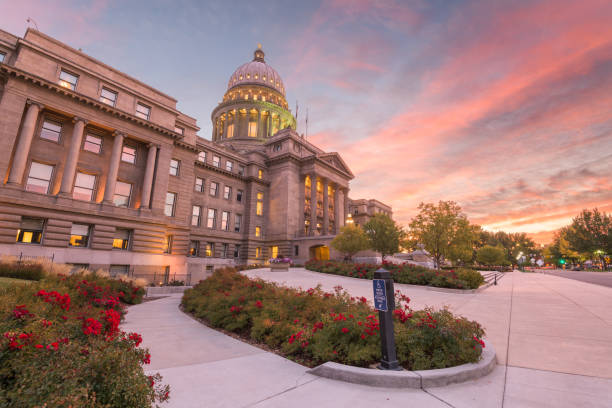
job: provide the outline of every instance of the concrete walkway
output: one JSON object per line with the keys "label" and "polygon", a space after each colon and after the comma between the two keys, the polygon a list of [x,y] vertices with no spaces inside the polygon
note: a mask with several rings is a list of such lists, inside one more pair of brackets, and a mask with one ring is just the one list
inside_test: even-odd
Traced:
{"label": "concrete walkway", "polygon": [[[507,275],[499,284],[476,294],[465,295],[430,291],[401,285],[396,286],[410,297],[414,308],[446,305],[459,314],[482,323],[497,351],[499,365],[489,376],[472,382],[424,390],[408,390],[386,389],[343,383],[306,374],[307,368],[219,333],[200,324],[178,310],[180,294],[130,307],[122,330],[140,332],[152,355],[151,372],[160,372],[172,387],[170,407],[371,407],[375,404],[390,407],[612,407],[612,307],[612,289],[542,274],[526,274],[515,272]],[[288,272],[271,272],[267,269],[248,271],[244,274],[306,289],[321,284],[327,291],[340,284],[353,295],[371,297],[371,281],[321,274],[296,268]]]}

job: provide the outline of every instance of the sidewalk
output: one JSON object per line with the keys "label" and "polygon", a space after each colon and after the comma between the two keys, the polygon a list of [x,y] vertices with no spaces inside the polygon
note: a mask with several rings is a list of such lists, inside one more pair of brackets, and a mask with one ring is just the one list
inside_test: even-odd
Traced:
{"label": "sidewalk", "polygon": [[[480,293],[468,295],[399,288],[412,298],[412,307],[449,305],[454,311],[482,323],[497,351],[499,365],[489,376],[472,382],[424,390],[398,390],[355,385],[316,377],[306,373],[307,368],[207,328],[179,311],[180,294],[130,307],[122,330],[139,332],[143,335],[145,347],[149,347],[152,355],[149,371],[161,373],[172,389],[169,407],[361,407],[370,407],[375,403],[387,407],[610,407],[612,398],[612,317],[608,312],[612,306],[612,289],[545,275],[511,273],[494,286]],[[294,286],[311,287],[320,282],[327,291],[339,284],[355,295],[371,298],[371,282],[295,269],[288,272],[274,272],[265,269],[246,272],[250,276],[257,276]],[[506,354],[511,365],[505,369]]]}

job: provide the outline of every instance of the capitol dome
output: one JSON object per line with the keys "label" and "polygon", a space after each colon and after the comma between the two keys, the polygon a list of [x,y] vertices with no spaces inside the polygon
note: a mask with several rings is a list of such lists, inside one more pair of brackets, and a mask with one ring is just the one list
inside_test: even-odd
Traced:
{"label": "capitol dome", "polygon": [[257,49],[254,53],[254,57],[253,61],[244,64],[237,68],[231,76],[228,82],[228,91],[233,88],[242,85],[259,85],[268,87],[273,89],[285,96],[285,89],[282,80],[277,72],[264,61],[264,53],[259,44]]}

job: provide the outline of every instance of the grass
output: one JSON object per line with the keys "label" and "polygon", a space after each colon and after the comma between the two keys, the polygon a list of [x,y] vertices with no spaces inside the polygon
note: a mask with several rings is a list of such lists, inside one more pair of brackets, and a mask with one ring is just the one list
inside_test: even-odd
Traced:
{"label": "grass", "polygon": [[18,279],[14,278],[0,277],[0,287],[6,287],[15,284],[29,284],[34,281],[28,280]]}

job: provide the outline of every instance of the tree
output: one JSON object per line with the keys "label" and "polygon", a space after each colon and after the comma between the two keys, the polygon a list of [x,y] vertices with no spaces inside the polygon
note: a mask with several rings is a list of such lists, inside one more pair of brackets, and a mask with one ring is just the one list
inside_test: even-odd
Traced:
{"label": "tree", "polygon": [[410,223],[410,233],[413,239],[421,242],[434,258],[435,264],[439,270],[441,261],[451,255],[451,248],[456,247],[465,247],[473,245],[473,234],[466,233],[469,223],[465,215],[461,213],[461,209],[459,205],[452,201],[440,201],[437,206],[432,203],[421,203],[418,208],[420,212]]}
{"label": "tree", "polygon": [[477,250],[476,260],[480,263],[486,265],[501,265],[506,257],[504,248],[499,246],[494,246],[486,245]]}
{"label": "tree", "polygon": [[374,215],[363,227],[369,241],[369,246],[374,250],[381,253],[383,261],[385,256],[398,252],[400,244],[405,239],[405,234],[402,228],[398,225],[387,215],[379,213]]}
{"label": "tree", "polygon": [[367,236],[360,226],[352,224],[348,224],[341,228],[339,233],[332,241],[330,245],[335,249],[344,254],[349,259],[358,252],[369,248],[369,242]]}
{"label": "tree", "polygon": [[606,267],[605,254],[612,254],[612,216],[601,212],[596,208],[592,210],[585,209],[576,217],[572,221],[569,227],[563,229],[563,233],[564,237],[567,241],[572,249],[579,252],[587,252],[595,255],[599,257],[605,270]]}
{"label": "tree", "polygon": [[454,239],[452,240],[448,255],[450,260],[466,263],[471,263],[474,257],[474,248],[481,226],[470,224],[467,219],[462,218],[459,219]]}

